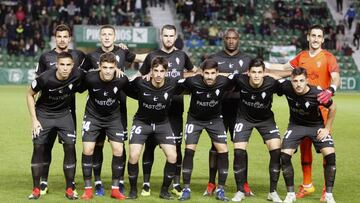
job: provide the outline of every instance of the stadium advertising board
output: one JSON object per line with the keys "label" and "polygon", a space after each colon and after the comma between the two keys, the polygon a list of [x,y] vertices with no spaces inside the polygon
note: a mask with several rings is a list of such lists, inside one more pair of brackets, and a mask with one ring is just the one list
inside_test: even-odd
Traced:
{"label": "stadium advertising board", "polygon": [[[117,43],[121,42],[126,44],[132,48],[158,48],[157,33],[157,29],[154,27],[125,27],[115,26]],[[101,26],[78,25],[74,25],[74,32],[75,42],[77,47],[95,47],[99,42],[99,31]]]}

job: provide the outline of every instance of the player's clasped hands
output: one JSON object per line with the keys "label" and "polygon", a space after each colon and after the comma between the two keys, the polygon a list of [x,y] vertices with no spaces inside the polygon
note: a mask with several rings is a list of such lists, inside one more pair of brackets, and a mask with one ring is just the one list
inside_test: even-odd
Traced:
{"label": "player's clasped hands", "polygon": [[320,128],[317,133],[317,139],[320,141],[326,138],[329,134],[329,129],[325,128]]}
{"label": "player's clasped hands", "polygon": [[39,136],[41,130],[43,130],[43,129],[39,121],[37,120],[36,119],[33,123],[32,128],[32,139],[33,139]]}

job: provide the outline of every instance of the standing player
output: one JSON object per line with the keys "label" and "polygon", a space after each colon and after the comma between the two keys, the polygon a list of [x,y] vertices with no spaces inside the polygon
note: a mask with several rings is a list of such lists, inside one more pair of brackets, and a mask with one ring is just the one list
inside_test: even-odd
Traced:
{"label": "standing player", "polygon": [[81,92],[88,90],[89,94],[86,105],[83,126],[83,143],[82,166],[85,185],[85,191],[81,198],[84,199],[92,199],[93,195],[91,178],[92,180],[92,158],[97,138],[103,131],[107,135],[113,152],[112,163],[112,188],[111,197],[117,199],[123,200],[125,197],[119,190],[119,185],[120,175],[122,174],[123,168],[124,129],[121,123],[120,102],[121,90],[126,86],[128,81],[126,77],[117,78],[115,75],[115,71],[117,67],[116,55],[111,52],[106,52],[100,56],[99,71],[92,71],[87,73]]}
{"label": "standing player", "polygon": [[[123,49],[115,45],[116,37],[115,28],[110,25],[105,25],[100,28],[100,37],[101,47],[99,47],[92,53],[88,54],[86,62],[84,66],[84,70],[93,70],[98,69],[99,65],[100,57],[103,53],[111,52],[115,54],[117,62],[117,68],[124,72],[125,62],[132,63],[137,56],[131,52],[127,49]],[[97,138],[93,156],[93,166],[95,181],[95,194],[98,196],[104,196],[104,188],[102,184],[101,177],[101,172],[103,160],[103,147],[106,135],[103,131],[99,137]],[[125,140],[127,140],[127,116],[126,99],[126,95],[122,92],[121,94],[120,103],[121,121],[124,131]],[[124,174],[122,174],[120,183],[119,187],[120,191],[124,194]],[[123,156],[124,160],[123,163],[126,164],[126,152],[124,147]]]}
{"label": "standing player", "polygon": [[[317,152],[321,152],[325,161],[324,171],[326,191],[325,192],[325,201],[328,203],[335,203],[332,193],[335,177],[336,169],[335,152],[333,140],[330,131],[333,121],[335,117],[336,107],[332,100],[329,100],[327,104],[321,104],[317,99],[318,95],[322,91],[313,86],[308,86],[307,77],[309,75],[305,69],[300,67],[293,70],[291,76],[291,81],[286,81],[281,84],[281,89],[280,94],[284,94],[287,99],[290,111],[290,115],[289,124],[282,143],[281,158],[284,179],[288,192],[284,202],[291,203],[296,201],[296,196],[294,190],[294,170],[291,162],[291,158],[301,141],[305,137],[309,137],[313,143]],[[329,110],[325,124],[319,106],[323,106]]]}
{"label": "standing player", "polygon": [[[232,28],[225,31],[223,38],[224,46],[223,50],[208,57],[218,62],[218,67],[220,74],[224,73],[226,74],[233,73],[237,73],[241,74],[247,71],[251,58],[244,53],[240,52],[239,48],[239,44],[240,36],[236,29]],[[236,119],[236,114],[235,114],[237,107],[239,98],[239,94],[232,91],[228,91],[225,95],[222,102],[222,111],[223,119],[226,131],[230,131],[231,141],[233,137],[233,132]],[[216,161],[216,150],[213,144],[209,152],[209,180],[206,191],[204,192],[204,196],[210,195],[214,192],[216,187],[215,182],[216,174],[217,170]],[[253,195],[250,189],[246,179],[244,187],[247,196]]]}
{"label": "standing player", "polygon": [[280,170],[280,152],[281,144],[279,130],[275,123],[273,111],[271,110],[273,98],[273,94],[277,92],[279,83],[274,79],[268,76],[265,76],[265,65],[261,59],[256,58],[251,61],[249,66],[247,75],[237,75],[236,80],[237,84],[236,87],[240,92],[240,97],[237,114],[237,118],[234,130],[233,140],[234,146],[234,175],[237,186],[237,192],[231,201],[239,202],[245,198],[244,182],[246,181],[248,157],[246,155],[246,150],[251,133],[254,128],[258,130],[264,141],[269,151],[270,157],[269,169],[270,185],[270,190],[267,199],[274,202],[282,202],[276,191]]}
{"label": "standing player", "polygon": [[168,62],[162,57],[157,57],[152,60],[151,67],[151,81],[143,80],[140,76],[133,81],[128,89],[127,93],[138,100],[138,109],[134,117],[133,124],[131,131],[129,148],[130,152],[128,166],[128,172],[131,189],[128,198],[133,199],[137,199],[137,179],[139,171],[138,161],[144,144],[151,135],[160,146],[166,156],[166,163],[164,168],[163,181],[160,194],[160,198],[167,199],[172,199],[172,197],[168,191],[168,189],[174,177],[176,166],[177,153],[176,152],[176,139],[170,125],[168,114],[169,107],[176,90],[176,80],[170,77],[166,77],[168,69]]}
{"label": "standing player", "polygon": [[[74,193],[73,186],[76,168],[76,155],[75,151],[76,131],[71,111],[71,104],[73,97],[83,75],[82,71],[77,68],[72,69],[74,65],[72,55],[67,52],[62,52],[57,55],[56,68],[45,72],[36,78],[32,83],[27,95],[27,103],[32,121],[32,131],[34,151],[32,157],[31,165],[33,181],[33,191],[28,199],[38,199],[40,196],[40,178],[43,173],[45,154],[48,153],[45,148],[54,133],[59,135],[59,141],[63,144],[64,154],[64,159],[63,166],[66,182],[66,189],[65,196],[69,199],[77,199],[77,195]],[[39,91],[41,94],[35,103],[35,97]]]}
{"label": "standing player", "polygon": [[230,86],[230,79],[219,74],[217,62],[211,59],[207,59],[202,65],[202,75],[199,75],[178,81],[183,83],[183,87],[189,91],[191,95],[191,101],[188,113],[187,123],[185,129],[185,139],[186,145],[183,166],[183,178],[184,188],[182,194],[182,196],[178,199],[182,201],[190,199],[190,181],[193,168],[193,160],[197,144],[201,133],[204,128],[207,131],[210,137],[212,142],[215,146],[217,151],[217,163],[219,167],[218,188],[216,191],[216,199],[224,201],[228,201],[228,199],[225,195],[224,188],[227,177],[229,162],[228,158],[227,137],[225,128],[221,114],[221,100],[225,92]]}
{"label": "standing player", "polygon": [[[178,50],[175,47],[175,42],[177,35],[175,26],[171,25],[164,25],[161,30],[161,37],[162,45],[161,49],[150,52],[146,57],[143,64],[139,70],[142,75],[147,75],[150,71],[152,60],[157,57],[160,56],[164,58],[168,61],[168,71],[167,76],[178,80],[183,77],[184,71],[189,71],[196,72],[196,69],[191,62],[189,58],[184,51]],[[182,118],[184,107],[183,100],[183,96],[175,96],[171,104],[169,111],[169,117],[172,129],[176,138],[176,148],[178,156],[177,155],[176,170],[172,192],[179,197],[181,194],[180,179],[182,159],[181,148],[183,124],[183,118]],[[151,171],[154,159],[154,151],[157,143],[153,142],[155,139],[149,138],[146,143],[143,155],[143,189],[141,195],[145,196],[149,196],[151,191],[150,188],[150,179]]]}
{"label": "standing player", "polygon": [[[78,68],[82,68],[83,63],[85,58],[85,54],[79,50],[75,50],[69,49],[69,44],[71,40],[71,32],[70,28],[66,25],[62,24],[56,27],[55,32],[55,39],[56,47],[52,50],[44,53],[40,56],[38,65],[36,69],[36,75],[38,76],[42,73],[48,70],[56,69],[57,55],[62,52],[67,52],[71,54],[73,58],[74,62],[74,67]],[[45,149],[44,166],[43,173],[41,177],[41,195],[45,195],[48,191],[48,179],[49,169],[52,157],[52,153],[51,152],[57,135],[55,131],[51,131],[49,136],[48,143],[45,144]],[[75,99],[75,95],[73,95],[73,99],[71,103],[71,112],[74,123],[76,129],[76,122]],[[76,194],[75,186],[74,182],[73,189]]]}
{"label": "standing player", "polygon": [[[288,63],[281,66],[282,70],[286,70],[285,75],[290,75],[292,69],[300,66],[305,68],[308,74],[307,76],[310,85],[319,86],[323,89],[323,91],[318,98],[321,103],[326,104],[331,98],[340,84],[340,80],[339,67],[336,60],[336,57],[329,52],[320,48],[324,42],[324,30],[322,26],[318,25],[314,25],[309,28],[307,38],[309,45],[309,50],[300,52],[297,56]],[[303,175],[303,182],[298,193],[296,194],[297,198],[302,198],[314,192],[315,189],[312,183],[312,160],[311,139],[306,137],[305,137],[300,144],[301,160]],[[320,107],[325,123],[327,118],[328,109]],[[321,198],[320,200],[324,202],[325,188],[324,186]],[[275,64],[274,68],[277,68]]]}

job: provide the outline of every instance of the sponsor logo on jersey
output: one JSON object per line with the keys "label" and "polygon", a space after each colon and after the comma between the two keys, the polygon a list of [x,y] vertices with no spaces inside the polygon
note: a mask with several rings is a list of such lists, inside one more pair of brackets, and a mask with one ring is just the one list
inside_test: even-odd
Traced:
{"label": "sponsor logo on jersey", "polygon": [[216,106],[219,102],[214,100],[210,100],[212,101],[206,102],[197,101],[196,104],[200,106],[207,107],[212,107]]}
{"label": "sponsor logo on jersey", "polygon": [[158,110],[162,110],[166,108],[166,105],[164,105],[161,103],[157,103],[156,105],[152,104],[148,104],[144,102],[143,103],[143,107],[145,107],[145,108],[153,110],[153,109]]}
{"label": "sponsor logo on jersey", "polygon": [[98,105],[103,106],[109,106],[113,105],[116,101],[115,99],[109,98],[106,100],[99,100],[95,98],[95,101]]}

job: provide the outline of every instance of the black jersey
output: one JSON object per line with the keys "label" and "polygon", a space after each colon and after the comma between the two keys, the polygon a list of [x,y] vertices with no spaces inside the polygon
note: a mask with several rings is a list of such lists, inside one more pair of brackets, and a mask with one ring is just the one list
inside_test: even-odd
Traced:
{"label": "black jersey", "polygon": [[149,124],[154,123],[162,123],[168,121],[168,112],[169,106],[178,87],[177,81],[171,78],[165,78],[165,84],[160,88],[156,88],[152,85],[151,80],[147,81],[138,76],[134,81],[130,82],[128,87],[125,90],[126,94],[138,100],[138,109],[134,117],[136,119]]}
{"label": "black jersey", "polygon": [[61,81],[56,78],[56,69],[49,70],[40,75],[32,82],[31,87],[35,92],[41,92],[40,96],[36,102],[36,111],[43,116],[53,118],[58,116],[62,116],[70,110],[70,106],[73,96],[77,90],[82,79],[84,74],[79,68],[74,68],[70,74],[68,80]]}
{"label": "black jersey", "polygon": [[218,64],[218,66],[219,72],[224,73],[243,73],[247,71],[251,60],[251,57],[241,52],[237,53],[237,54],[232,56],[227,54],[224,50],[221,51],[215,54],[209,56],[209,58],[215,60]]}
{"label": "black jersey", "polygon": [[[124,71],[124,66],[126,61],[127,62],[131,63],[135,60],[136,54],[133,53],[128,50],[121,49],[120,47],[116,46],[114,46],[114,48],[111,52],[115,54],[117,62],[118,62],[117,67],[123,71]],[[86,62],[84,66],[84,69],[87,71],[91,70],[95,70],[99,68],[100,58],[101,54],[105,53],[100,46],[96,50],[88,54],[86,58]]]}
{"label": "black jersey", "polygon": [[[312,126],[316,126],[323,125],[324,121],[319,107],[322,105],[317,100],[317,96],[322,90],[310,85],[309,84],[310,90],[303,95],[297,95],[294,90],[290,81],[287,80],[280,84],[280,90],[278,94],[281,95],[285,95],[287,99],[290,111],[290,117],[289,122],[294,124],[312,127]],[[333,103],[332,99],[328,104],[323,106],[328,107]]]}
{"label": "black jersey", "polygon": [[120,117],[120,93],[123,88],[128,84],[128,80],[126,76],[120,78],[114,77],[112,81],[105,82],[100,79],[99,71],[91,71],[86,74],[85,79],[79,91],[82,92],[88,90],[89,95],[87,101],[85,111],[85,115],[90,115],[96,118],[109,119]]}
{"label": "black jersey", "polygon": [[220,75],[216,78],[216,83],[212,86],[208,86],[204,83],[202,75],[195,75],[197,76],[187,78],[179,81],[182,86],[189,91],[191,95],[191,99],[188,114],[194,118],[198,120],[208,120],[221,117],[221,100],[226,90],[230,88],[232,74],[229,78],[224,76]]}
{"label": "black jersey", "polygon": [[237,116],[245,119],[251,122],[260,122],[268,119],[274,116],[274,115],[271,109],[272,105],[273,98],[273,94],[278,92],[279,86],[279,82],[270,77],[266,76],[264,77],[263,84],[258,88],[254,88],[250,86],[249,80],[249,76],[240,74],[241,75],[236,75],[236,79],[237,87],[240,93],[240,98],[237,112]]}
{"label": "black jersey", "polygon": [[[56,69],[57,55],[58,54],[54,49],[44,53],[40,56],[38,64],[36,68],[36,75],[39,75],[47,70]],[[69,49],[68,52],[72,55],[74,63],[74,68],[82,68],[85,59],[85,55],[82,51]]]}

